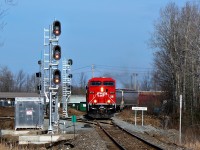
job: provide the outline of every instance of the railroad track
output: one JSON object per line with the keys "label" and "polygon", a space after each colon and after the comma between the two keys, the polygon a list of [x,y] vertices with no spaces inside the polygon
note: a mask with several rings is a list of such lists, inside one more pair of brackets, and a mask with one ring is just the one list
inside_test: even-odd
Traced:
{"label": "railroad track", "polygon": [[[156,150],[163,149],[146,141],[140,138],[117,126],[113,124],[109,124],[99,123],[98,121],[98,125],[106,135],[107,136],[108,136],[111,141],[116,145],[117,149],[124,150],[136,150],[141,149]],[[110,146],[111,145],[113,145],[108,142],[110,147],[112,147],[108,149],[113,149],[114,146]]]}
{"label": "railroad track", "polygon": [[105,120],[83,120],[81,119],[77,121],[86,123],[91,125],[96,126],[96,130],[101,137],[106,143],[109,150],[114,150],[118,149],[123,150],[132,150],[136,149],[136,150],[140,149],[157,150],[161,150],[162,148],[151,143],[150,143],[134,134],[129,132],[130,131],[125,130],[119,126],[113,123],[111,119]]}
{"label": "railroad track", "polygon": [[131,150],[138,149],[153,150],[155,149],[157,150],[164,149],[162,150],[169,149],[183,150],[186,149],[182,147],[174,144],[172,143],[165,142],[153,137],[146,134],[138,133],[131,130],[130,131],[124,128],[122,128],[114,123],[111,119],[107,120],[89,120],[81,118],[76,120],[79,122],[85,122],[83,123],[90,125],[88,126],[93,126],[98,133],[102,139],[106,144],[108,149],[110,150],[125,149],[129,150],[130,148]]}

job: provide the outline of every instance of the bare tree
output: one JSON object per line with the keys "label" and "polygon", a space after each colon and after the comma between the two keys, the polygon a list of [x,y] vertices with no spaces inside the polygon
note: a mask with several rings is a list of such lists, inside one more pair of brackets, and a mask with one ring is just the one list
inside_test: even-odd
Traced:
{"label": "bare tree", "polygon": [[81,73],[78,79],[77,78],[78,83],[76,85],[74,80],[74,83],[73,81],[72,89],[72,93],[75,94],[83,94],[84,96],[85,92],[86,88],[85,90],[87,83],[87,78],[84,72],[81,72]]}
{"label": "bare tree", "polygon": [[36,88],[38,84],[36,81],[36,79],[35,74],[31,75],[27,75],[26,78],[24,86],[24,91],[27,92],[36,92],[37,91]]}
{"label": "bare tree", "polygon": [[151,90],[153,86],[152,87],[152,82],[150,73],[149,73],[147,74],[146,74],[141,82],[140,89],[140,90],[149,91]]}
{"label": "bare tree", "polygon": [[26,78],[24,77],[26,76],[23,70],[21,70],[16,74],[15,81],[15,90],[19,92],[25,91],[24,90]]}
{"label": "bare tree", "polygon": [[199,85],[200,83],[198,78],[200,67],[199,63],[200,57],[200,9],[198,4],[188,2],[183,8],[179,8],[173,3],[168,4],[165,8],[161,11],[159,20],[155,23],[155,29],[151,43],[153,47],[158,50],[154,53],[154,64],[155,68],[154,75],[157,78],[159,86],[161,87],[163,91],[166,91],[168,97],[166,98],[171,105],[169,105],[172,109],[173,117],[177,111],[177,107],[179,102],[179,95],[183,95],[184,107],[184,112],[190,114],[191,124],[193,123],[194,112],[198,106],[197,95],[199,92]]}
{"label": "bare tree", "polygon": [[85,89],[86,84],[87,86],[87,81],[86,76],[84,72],[83,71],[80,75],[80,80],[79,81],[80,87]]}
{"label": "bare tree", "polygon": [[13,75],[10,70],[6,67],[1,67],[0,70],[0,91],[3,92],[12,92],[13,90],[14,83],[13,76]]}

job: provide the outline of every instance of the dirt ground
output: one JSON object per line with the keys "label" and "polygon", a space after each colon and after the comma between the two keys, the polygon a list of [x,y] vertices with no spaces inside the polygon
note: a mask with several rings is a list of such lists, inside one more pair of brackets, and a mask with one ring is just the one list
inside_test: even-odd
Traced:
{"label": "dirt ground", "polygon": [[[14,129],[14,108],[12,107],[0,107],[0,118],[1,116],[0,123],[0,129]],[[144,125],[151,125],[154,127],[159,128],[163,128],[163,123],[162,119],[157,116],[149,116],[144,113]],[[116,113],[116,116],[122,120],[123,120],[132,124],[134,124],[134,113],[132,110],[128,109],[127,109],[120,112]],[[76,115],[76,116],[80,116],[85,115],[85,112],[81,112],[77,110],[73,109],[69,109],[68,112],[69,116]],[[199,148],[200,148],[199,142],[195,144],[193,143],[195,142],[187,142],[185,145],[185,146],[195,150]],[[137,124],[140,125],[142,124],[142,118],[141,113],[138,113],[137,116]],[[5,146],[1,144],[0,145],[0,150],[6,150]],[[58,111],[62,113],[62,111],[60,110]],[[10,137],[5,138],[8,139],[10,139]],[[159,137],[160,140],[163,137]],[[11,117],[12,118],[7,118],[7,117]],[[199,138],[199,137],[200,136],[196,137]],[[192,146],[196,145],[195,146],[195,147]],[[7,145],[6,147],[8,147]]]}
{"label": "dirt ground", "polygon": [[[155,127],[161,128],[163,125],[161,120],[158,116],[154,116],[146,115],[144,112],[143,117],[143,122],[145,126],[145,124],[147,125],[151,125]],[[133,110],[129,109],[126,109],[121,112],[116,114],[116,116],[122,120],[123,120],[132,124],[136,123],[135,122],[135,115]],[[137,113],[136,117],[137,115],[136,121],[138,125],[141,125],[142,123],[142,115],[141,113]]]}
{"label": "dirt ground", "polygon": [[[14,129],[14,107],[0,107],[0,129]],[[9,117],[11,118],[6,118]]]}
{"label": "dirt ground", "polygon": [[0,107],[0,117],[14,117],[14,110],[15,112],[14,108],[15,107]]}

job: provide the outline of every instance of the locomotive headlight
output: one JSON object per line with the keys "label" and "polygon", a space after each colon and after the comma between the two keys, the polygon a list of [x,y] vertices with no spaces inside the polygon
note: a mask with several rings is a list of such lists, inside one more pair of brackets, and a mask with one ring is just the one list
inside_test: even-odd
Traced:
{"label": "locomotive headlight", "polygon": [[114,95],[111,95],[110,98],[114,98]]}
{"label": "locomotive headlight", "polygon": [[107,100],[107,103],[110,104],[111,102],[111,100]]}
{"label": "locomotive headlight", "polygon": [[104,90],[103,86],[102,88],[101,86],[100,91],[103,92]]}
{"label": "locomotive headlight", "polygon": [[95,98],[94,103],[97,103],[97,100]]}

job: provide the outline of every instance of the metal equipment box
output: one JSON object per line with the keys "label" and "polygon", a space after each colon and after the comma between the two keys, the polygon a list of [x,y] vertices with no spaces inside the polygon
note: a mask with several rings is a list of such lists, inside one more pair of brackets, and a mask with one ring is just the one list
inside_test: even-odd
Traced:
{"label": "metal equipment box", "polygon": [[34,128],[32,129],[39,128],[43,128],[44,118],[44,99],[40,97],[16,97],[15,100],[15,130],[22,128],[24,129],[27,128]]}

